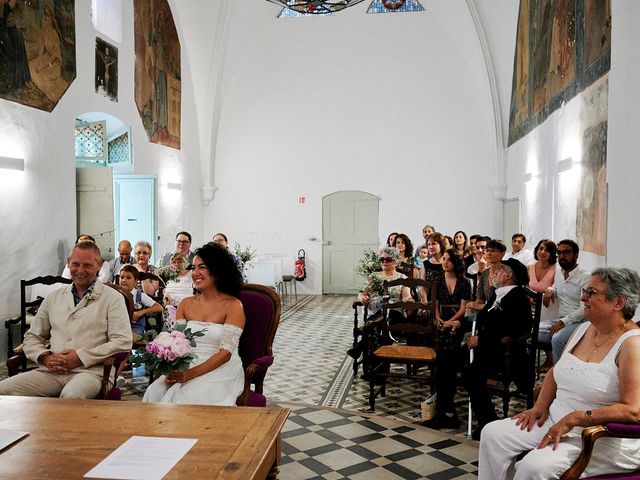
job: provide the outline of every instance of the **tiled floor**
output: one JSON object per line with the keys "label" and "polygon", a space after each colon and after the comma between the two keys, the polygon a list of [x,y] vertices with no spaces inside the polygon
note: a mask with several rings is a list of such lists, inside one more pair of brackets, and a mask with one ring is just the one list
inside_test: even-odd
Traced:
{"label": "tiled floor", "polygon": [[[458,400],[460,417],[463,422],[459,430],[445,432],[429,430],[414,422],[420,418],[419,405],[427,393],[424,387],[417,387],[407,381],[396,381],[388,387],[386,397],[377,399],[375,412],[368,412],[368,383],[361,379],[353,379],[352,360],[345,354],[352,342],[353,312],[351,306],[354,298],[339,296],[299,296],[298,301],[285,303],[273,350],[276,359],[265,380],[265,392],[271,405],[289,408],[291,413],[283,432],[283,455],[280,479],[287,480],[323,479],[454,479],[476,478],[478,443],[466,440],[466,425],[467,399],[461,391]],[[125,400],[139,401],[148,383],[143,371],[127,372],[124,386]]]}

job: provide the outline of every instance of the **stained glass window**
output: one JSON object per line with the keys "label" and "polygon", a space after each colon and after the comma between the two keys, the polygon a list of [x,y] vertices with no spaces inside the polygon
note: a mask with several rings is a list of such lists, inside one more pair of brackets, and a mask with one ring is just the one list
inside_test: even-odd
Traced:
{"label": "stained glass window", "polygon": [[405,12],[414,12],[423,11],[424,9],[418,0],[373,0],[368,9],[367,13],[375,14],[380,13]]}
{"label": "stained glass window", "polygon": [[304,14],[300,13],[288,8],[283,8],[277,18],[287,18],[310,17],[315,17],[322,16],[333,15],[333,13],[313,14]]}

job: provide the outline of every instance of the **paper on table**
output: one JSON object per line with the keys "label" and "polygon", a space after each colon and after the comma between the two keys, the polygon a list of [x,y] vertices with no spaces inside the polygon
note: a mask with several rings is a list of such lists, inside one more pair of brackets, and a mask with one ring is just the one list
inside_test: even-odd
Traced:
{"label": "paper on table", "polygon": [[20,431],[0,429],[0,451],[6,448],[28,434],[28,432],[24,431]]}
{"label": "paper on table", "polygon": [[84,476],[86,478],[103,478],[127,480],[150,479],[160,479],[170,471],[178,462],[193,446],[197,441],[197,439],[133,436],[124,443]]}

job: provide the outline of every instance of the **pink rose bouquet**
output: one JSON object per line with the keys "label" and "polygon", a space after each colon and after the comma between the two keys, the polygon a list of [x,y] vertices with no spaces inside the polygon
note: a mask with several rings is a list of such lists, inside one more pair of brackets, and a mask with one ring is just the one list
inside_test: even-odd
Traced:
{"label": "pink rose bouquet", "polygon": [[152,330],[147,333],[147,343],[145,349],[137,352],[131,356],[131,361],[134,366],[144,364],[147,371],[153,371],[157,372],[161,375],[165,375],[176,371],[185,371],[189,366],[192,359],[196,358],[192,348],[196,346],[195,338],[204,335],[204,331],[192,332],[190,328],[187,328],[187,323],[180,322],[174,326],[174,329],[170,331],[163,331],[156,335],[156,332]]}

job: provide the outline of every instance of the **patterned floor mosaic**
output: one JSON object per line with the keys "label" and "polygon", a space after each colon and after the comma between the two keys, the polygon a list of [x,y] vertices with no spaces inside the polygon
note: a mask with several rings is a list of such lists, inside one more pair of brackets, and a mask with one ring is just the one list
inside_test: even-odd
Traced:
{"label": "patterned floor mosaic", "polygon": [[[460,390],[457,400],[462,426],[456,431],[432,431],[416,423],[420,416],[419,405],[428,393],[427,387],[415,385],[408,381],[397,380],[388,386],[386,397],[377,399],[375,412],[368,412],[368,383],[360,378],[353,378],[352,359],[345,354],[352,342],[353,312],[351,305],[354,297],[298,295],[297,302],[290,297],[285,304],[273,348],[276,359],[265,380],[265,392],[271,405],[289,408],[291,413],[283,432],[283,457],[280,478],[284,480],[333,479],[461,479],[476,478],[478,443],[466,440],[467,396]],[[124,392],[124,400],[139,401],[148,385],[148,379],[141,368],[126,373],[121,381]],[[515,402],[511,408],[519,409],[523,406]]]}

